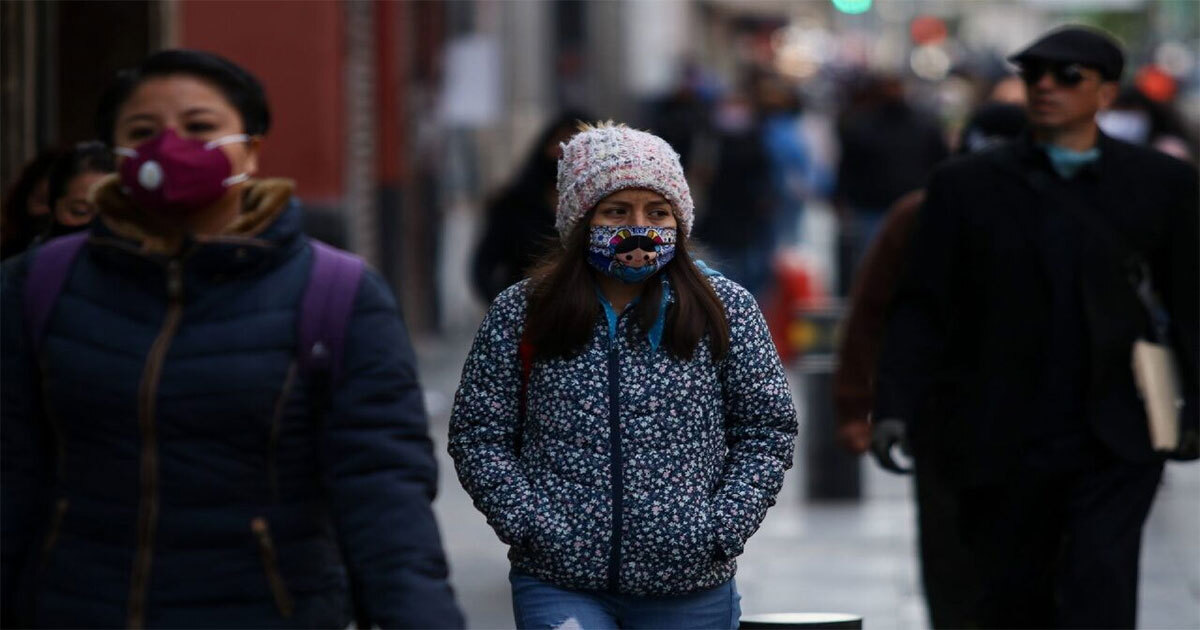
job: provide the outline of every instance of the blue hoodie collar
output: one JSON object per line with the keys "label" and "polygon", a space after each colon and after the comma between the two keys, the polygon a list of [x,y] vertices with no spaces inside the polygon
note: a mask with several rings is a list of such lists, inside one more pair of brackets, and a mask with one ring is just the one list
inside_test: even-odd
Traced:
{"label": "blue hoodie collar", "polygon": [[[650,344],[652,352],[656,352],[660,346],[663,330],[665,326],[665,313],[673,297],[669,282],[664,273],[660,279],[663,289],[660,307],[654,323],[647,333],[647,338]],[[609,337],[610,342],[616,338],[618,321],[620,314],[616,312],[612,305],[597,285],[596,293],[606,318]],[[625,310],[634,307],[640,300],[640,296],[633,300],[626,306]]]}
{"label": "blue hoodie collar", "polygon": [[[674,298],[670,283],[666,274],[661,274],[660,282],[663,288],[660,307],[654,323],[647,333],[647,339],[651,347],[651,352],[656,352],[660,346],[665,325],[666,312]],[[596,292],[606,318],[610,341],[616,338],[619,315],[597,285]],[[721,273],[710,267],[703,260],[695,260],[695,264],[706,277],[722,277]],[[637,304],[640,299],[640,295],[626,306],[626,310]]]}

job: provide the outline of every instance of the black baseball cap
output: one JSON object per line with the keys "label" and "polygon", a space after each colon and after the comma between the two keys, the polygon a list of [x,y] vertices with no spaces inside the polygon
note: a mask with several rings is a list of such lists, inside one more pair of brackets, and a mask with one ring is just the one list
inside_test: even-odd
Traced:
{"label": "black baseball cap", "polygon": [[1035,61],[1046,61],[1068,63],[1076,63],[1097,69],[1106,81],[1118,81],[1122,73],[1124,64],[1124,55],[1119,44],[1112,36],[1100,30],[1081,26],[1071,25],[1052,30],[1019,52],[1009,57],[1009,61],[1019,64]]}

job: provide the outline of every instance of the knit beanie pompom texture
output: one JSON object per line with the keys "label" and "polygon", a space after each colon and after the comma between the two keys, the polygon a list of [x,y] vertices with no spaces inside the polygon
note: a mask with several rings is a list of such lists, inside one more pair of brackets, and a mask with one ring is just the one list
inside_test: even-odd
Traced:
{"label": "knit beanie pompom texture", "polygon": [[602,199],[620,190],[642,188],[659,193],[672,204],[681,234],[689,236],[694,217],[694,206],[678,155],[666,141],[652,134],[609,122],[592,125],[583,125],[582,130],[562,145],[562,155],[558,164],[557,186],[558,196],[556,228],[564,244],[575,225]]}

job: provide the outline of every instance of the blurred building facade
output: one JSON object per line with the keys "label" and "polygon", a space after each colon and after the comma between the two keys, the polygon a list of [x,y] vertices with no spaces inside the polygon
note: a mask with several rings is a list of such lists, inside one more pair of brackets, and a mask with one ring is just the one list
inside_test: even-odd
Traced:
{"label": "blurred building facade", "polygon": [[1111,29],[1128,44],[1132,69],[1151,63],[1165,68],[1178,86],[1177,102],[1194,126],[1200,119],[1199,4],[1191,0],[1028,0],[984,2],[941,0],[752,0],[498,1],[412,2],[308,0],[6,1],[0,4],[3,32],[0,182],[7,184],[25,161],[44,148],[90,139],[95,100],[116,69],[134,65],[150,51],[176,46],[212,50],[242,64],[264,81],[276,119],[264,150],[262,175],[293,177],[311,216],[312,232],[360,252],[391,279],[413,330],[433,332],[471,304],[463,260],[473,243],[472,223],[486,195],[511,173],[542,125],[565,107],[582,107],[600,116],[645,125],[648,105],[678,87],[689,67],[706,90],[718,92],[736,85],[746,66],[768,67],[795,80],[812,108],[837,110],[837,83],[864,68],[898,73],[949,120],[966,114],[971,87],[963,77],[997,76],[1006,71],[1002,57],[1056,22],[1080,21]]}

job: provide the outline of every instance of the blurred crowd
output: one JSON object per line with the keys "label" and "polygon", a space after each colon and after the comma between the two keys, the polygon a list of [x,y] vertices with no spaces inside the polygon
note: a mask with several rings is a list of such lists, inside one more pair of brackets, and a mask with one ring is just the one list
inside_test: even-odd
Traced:
{"label": "blurred crowd", "polygon": [[[904,196],[920,188],[933,168],[956,152],[976,151],[1021,133],[1025,86],[1013,70],[981,75],[965,70],[940,85],[898,74],[862,70],[800,80],[763,64],[746,67],[727,85],[695,63],[687,63],[671,93],[646,103],[637,123],[667,140],[679,153],[697,202],[697,236],[714,263],[765,303],[788,299],[790,309],[804,305],[802,301],[849,295],[856,266],[879,231],[887,211]],[[553,235],[554,190],[558,145],[570,137],[579,122],[592,120],[586,110],[565,111],[544,128],[510,181],[487,199],[484,226],[472,262],[472,282],[477,295],[487,302],[515,280],[545,251],[546,238]],[[1098,121],[1106,135],[1135,144],[1149,146],[1186,161],[1194,162],[1200,141],[1177,112],[1175,79],[1152,65],[1139,69]],[[835,210],[838,239],[835,260],[827,265],[813,257],[804,230],[807,206]],[[797,253],[808,264],[806,289],[798,296],[792,287]],[[1000,129],[969,124],[995,103],[1010,105],[984,116]],[[935,106],[948,98],[930,97],[941,89],[955,93],[954,106]],[[792,356],[798,349],[780,346],[783,356]],[[787,327],[785,321],[772,321],[774,328]]]}
{"label": "blurred crowd", "polygon": [[[1200,137],[1182,120],[1176,77],[1151,63],[1122,73],[1123,57],[1112,63],[1092,48],[1116,47],[1094,31],[1066,44],[1043,41],[1012,58],[1011,64],[956,68],[937,81],[906,73],[832,66],[801,76],[773,64],[746,62],[729,79],[693,60],[684,64],[670,92],[642,102],[629,124],[650,134],[601,123],[596,112],[566,107],[542,127],[505,183],[486,195],[465,279],[483,304],[502,304],[508,288],[530,276],[530,269],[559,269],[569,228],[582,235],[581,216],[593,220],[600,201],[592,199],[566,221],[561,192],[608,179],[583,167],[612,158],[600,147],[571,145],[581,132],[602,139],[620,136],[622,150],[641,150],[650,142],[657,149],[638,156],[644,169],[639,185],[604,192],[653,191],[656,199],[621,203],[647,205],[662,224],[639,234],[639,253],[664,253],[659,229],[670,229],[668,243],[674,252],[677,217],[681,232],[699,241],[681,248],[699,287],[707,277],[734,296],[741,285],[753,297],[737,307],[758,325],[756,308],[762,308],[767,328],[760,326],[751,345],[759,358],[748,359],[739,350],[747,375],[762,365],[777,367],[768,336],[786,365],[816,351],[805,313],[820,308],[835,308],[844,332],[827,352],[839,355],[830,392],[836,404],[836,435],[825,436],[855,456],[871,451],[885,469],[912,472],[893,459],[893,448],[916,447],[925,585],[935,627],[1003,627],[1052,618],[1069,626],[1042,591],[1019,584],[1042,565],[1012,568],[1004,559],[1012,549],[1049,558],[1079,556],[1067,569],[1083,574],[1096,560],[1108,558],[1051,541],[1029,553],[1023,527],[1046,540],[1051,526],[1037,523],[1036,507],[1054,506],[1065,510],[1053,527],[1131,544],[1134,565],[1132,588],[1124,571],[1130,561],[1126,554],[1113,561],[1120,596],[1136,594],[1137,543],[1127,531],[1099,531],[1079,522],[1103,522],[1111,512],[1088,502],[1097,496],[1110,500],[1128,491],[1130,516],[1138,535],[1159,479],[1162,459],[1129,472],[1120,432],[1095,436],[1080,428],[1094,417],[1120,419],[1123,432],[1142,411],[1122,353],[1120,380],[1099,368],[1098,348],[1120,346],[1132,325],[1112,332],[1095,323],[1121,320],[1132,299],[1123,294],[1114,307],[1087,293],[1091,273],[1087,212],[1120,197],[1128,206],[1167,217],[1143,231],[1153,267],[1169,309],[1186,324],[1195,308],[1179,307],[1196,287],[1186,287],[1192,263],[1180,263],[1196,234],[1173,233],[1171,228],[1195,226],[1193,196]],[[7,265],[6,389],[24,392],[6,399],[6,456],[15,471],[27,477],[23,497],[27,514],[40,513],[54,483],[90,488],[85,474],[49,470],[39,455],[55,439],[81,447],[78,436],[44,434],[30,420],[41,401],[35,381],[45,368],[49,385],[68,409],[67,425],[80,426],[91,408],[99,418],[143,418],[138,427],[118,426],[121,453],[139,448],[145,472],[138,478],[130,464],[134,455],[97,474],[120,482],[142,479],[143,500],[106,497],[74,508],[84,514],[104,515],[106,500],[117,506],[124,523],[137,523],[139,563],[129,601],[131,625],[146,620],[149,565],[157,525],[157,488],[147,486],[156,477],[155,406],[163,373],[171,396],[164,396],[164,417],[186,424],[205,415],[260,420],[263,414],[274,418],[270,427],[235,427],[201,446],[214,449],[207,457],[190,445],[165,458],[203,507],[201,517],[172,521],[186,537],[212,535],[214,549],[226,541],[214,533],[233,526],[223,498],[206,489],[190,458],[222,463],[214,476],[230,487],[253,487],[245,519],[259,546],[268,577],[280,573],[265,515],[284,525],[278,539],[314,550],[305,566],[284,567],[296,577],[316,575],[337,587],[313,585],[311,592],[293,602],[286,588],[271,581],[272,605],[255,602],[253,613],[272,619],[297,613],[323,621],[347,622],[345,612],[395,623],[429,596],[432,624],[450,627],[463,624],[447,582],[436,524],[429,509],[436,478],[414,358],[386,280],[358,265],[367,298],[350,295],[341,315],[351,375],[339,398],[330,385],[342,377],[335,348],[333,373],[314,372],[310,383],[307,361],[329,361],[323,339],[302,348],[294,361],[290,339],[271,337],[282,326],[270,319],[271,308],[306,322],[310,300],[307,243],[292,185],[278,180],[250,180],[270,118],[258,80],[234,63],[194,51],[165,51],[150,57],[141,74],[115,84],[115,107],[150,119],[170,109],[173,119],[139,135],[138,117],[121,118],[119,134],[111,125],[99,140],[42,151],[9,184],[0,217],[0,257],[15,260]],[[90,227],[95,235],[87,246],[101,254],[84,260],[73,280],[64,275],[52,289],[102,312],[98,314],[115,335],[146,351],[146,371],[125,370],[107,375],[127,393],[138,390],[137,409],[123,407],[133,396],[105,398],[107,390],[81,386],[90,376],[72,367],[77,354],[93,372],[103,372],[126,356],[102,334],[80,333],[86,309],[59,309],[57,321],[32,319],[11,297],[40,295],[23,285],[38,257],[19,257],[36,246],[39,252],[73,242],[77,248]],[[459,444],[455,457],[478,466],[478,493],[491,493],[511,482],[522,446],[480,424],[476,437],[501,450],[511,468],[495,467],[500,456],[480,455]],[[482,354],[463,376],[477,389],[460,406],[476,405],[477,424],[496,420],[491,398],[496,381],[515,386],[516,369],[496,375],[500,359],[516,365],[517,352]],[[761,381],[774,388],[778,424],[771,490],[759,497],[761,520],[791,460],[793,408],[781,369]],[[915,416],[950,417],[942,411],[970,396],[990,420],[971,426],[989,435],[912,433]],[[1085,218],[1041,215],[1009,233],[986,222],[1005,215],[1013,198],[1033,206],[1062,193],[1066,208],[1078,197]],[[261,489],[239,460],[241,432],[268,445],[268,459],[285,452],[285,461],[268,460],[271,475]],[[661,339],[671,294],[612,291],[628,299],[615,309],[606,301],[611,336],[624,307],[646,296],[656,298],[644,321]],[[194,127],[176,122],[191,120],[198,108],[183,108],[170,81],[198,90],[197,102],[218,102],[226,124]],[[1012,417],[1041,423],[968,463],[976,453],[965,448],[1022,424],[996,419],[1012,408]],[[87,618],[73,575],[58,567],[65,620]],[[987,476],[1020,469],[1023,480],[1048,480],[1044,494],[1013,498],[1010,486]],[[679,161],[674,189],[688,191],[686,205],[653,189],[656,168]],[[1054,122],[1044,110],[1064,107],[1061,95],[1079,87],[1081,118]],[[142,299],[141,281],[156,291],[143,308],[166,313],[162,329],[146,323],[127,301]],[[428,563],[410,571],[396,564],[371,562],[372,547],[387,538],[393,558]],[[180,212],[161,189],[165,177],[196,207]],[[1025,596],[1046,608],[1006,617],[1005,606]],[[732,560],[759,522],[748,524],[727,556],[720,557],[732,580]],[[574,288],[578,304],[591,303],[586,284],[555,276],[558,288]],[[163,372],[168,347],[178,332],[184,355],[171,355],[184,369]],[[277,378],[285,383],[282,394],[267,386],[249,392],[242,379]],[[518,399],[502,400],[523,413],[531,363],[523,366]],[[22,550],[44,528],[41,515],[23,524]],[[489,522],[513,516],[506,511],[527,499],[501,498]],[[1006,167],[1029,177],[1029,187],[1007,186],[1000,174]],[[1065,130],[1071,123],[1086,126],[1093,136],[1077,147]],[[967,480],[986,491],[978,501],[963,499],[959,485]],[[204,572],[204,560],[175,558],[181,573]],[[739,381],[751,401],[766,386],[748,376]],[[1162,323],[1161,347],[1180,339],[1195,341]],[[502,332],[487,336],[525,352],[524,340]],[[975,541],[987,539],[970,549],[953,543],[970,524]],[[722,419],[718,387],[711,382],[707,404]],[[32,357],[43,350],[37,334],[47,332],[46,356],[52,359],[36,367]],[[692,331],[691,347],[708,343],[703,320]],[[307,422],[323,413],[346,419],[342,426]],[[1012,363],[987,364],[985,352],[1010,360],[1013,352],[1029,350]],[[108,565],[73,547],[81,567]],[[831,244],[818,242],[821,220],[833,224]],[[554,552],[527,564],[558,570]],[[1095,610],[1114,610],[1122,623],[1133,614],[1133,604]],[[219,228],[209,231],[195,218],[210,210]],[[1067,575],[1068,587],[1087,588],[1089,575]],[[996,450],[1031,459],[994,464]],[[747,427],[766,403],[746,403]],[[1086,392],[1112,403],[1095,414]],[[336,544],[349,556],[347,574],[331,575],[342,562]],[[188,333],[201,329],[221,343],[204,344]],[[984,556],[996,571],[963,568]],[[321,602],[321,588],[338,590],[336,603]],[[359,589],[375,601],[347,600],[349,590]],[[397,604],[388,595],[400,589],[414,598]],[[580,278],[591,278],[580,255],[574,262]],[[721,319],[720,301],[711,295],[713,323]],[[387,518],[378,520],[364,505],[372,500]],[[1119,171],[1101,171],[1122,156],[1129,157]],[[66,512],[66,497],[53,518],[53,532]],[[961,207],[968,202],[952,193],[969,189],[970,217]],[[627,228],[620,218],[590,228]],[[572,397],[579,389],[551,392],[554,400]],[[1101,587],[1074,601],[1093,604]],[[401,502],[421,518],[406,523]],[[96,533],[76,523],[78,541]],[[180,592],[202,592],[195,584],[179,582]],[[335,510],[324,503],[327,490],[339,501]],[[123,552],[130,541],[108,531]],[[38,323],[30,342],[21,326]],[[412,560],[410,543],[429,556]],[[657,338],[646,356],[659,361]],[[619,427],[619,403],[613,403],[612,422]],[[1100,344],[1085,335],[1111,332]],[[576,163],[564,158],[564,151],[575,146]],[[387,424],[393,416],[404,418],[403,427]],[[1112,292],[1112,277],[1096,292]],[[996,166],[979,156],[1002,156]],[[560,357],[542,349],[547,364]],[[760,480],[755,470],[742,472],[747,479]],[[276,469],[283,470],[283,501]],[[119,618],[120,605],[104,612]],[[48,551],[55,544],[54,534],[45,539]],[[219,594],[231,598],[232,582]],[[242,578],[253,572],[237,565]]]}

